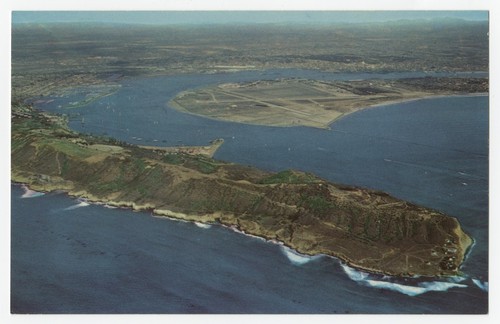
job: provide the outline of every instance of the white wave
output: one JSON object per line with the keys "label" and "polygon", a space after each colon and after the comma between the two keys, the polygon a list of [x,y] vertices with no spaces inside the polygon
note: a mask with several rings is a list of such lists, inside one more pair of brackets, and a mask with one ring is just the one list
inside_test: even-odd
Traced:
{"label": "white wave", "polygon": [[458,283],[448,282],[436,281],[432,281],[434,282],[425,282],[418,284],[421,286],[425,288],[425,292],[432,291],[446,291],[451,288],[464,288],[468,287],[467,285]]}
{"label": "white wave", "polygon": [[119,207],[108,205],[109,204],[104,204],[105,209],[106,208],[112,209],[116,209]]}
{"label": "white wave", "polygon": [[410,296],[416,296],[431,291],[446,291],[451,288],[465,288],[467,285],[454,282],[434,281],[426,282],[420,282],[415,285],[410,285],[387,281],[370,279],[370,274],[356,270],[344,264],[341,266],[350,279],[370,287],[395,291]]}
{"label": "white wave", "polygon": [[211,228],[211,225],[209,224],[202,223],[198,222],[194,222],[194,224],[198,227],[205,229]]}
{"label": "white wave", "polygon": [[373,280],[366,280],[365,282],[370,286],[372,287],[386,289],[396,291],[405,294],[409,296],[415,296],[426,292],[426,288],[421,287],[404,285],[400,284],[381,281]]}
{"label": "white wave", "polygon": [[81,202],[75,205],[65,208],[64,210],[72,210],[83,207],[89,206],[90,204],[84,201],[81,201]]}
{"label": "white wave", "polygon": [[268,242],[278,245],[283,246],[284,244],[284,243],[275,239],[269,239]]}
{"label": "white wave", "polygon": [[451,277],[447,278],[447,281],[457,283],[461,282],[467,279],[467,277],[457,276],[453,276],[455,277]]}
{"label": "white wave", "polygon": [[223,225],[223,226],[228,228],[233,231],[240,234],[245,234],[244,232],[239,229],[238,228],[237,226],[233,225],[228,225],[230,226]]}
{"label": "white wave", "polygon": [[263,241],[268,241],[265,238],[255,235],[247,233],[244,233],[244,235]]}
{"label": "white wave", "polygon": [[20,197],[23,198],[32,198],[42,196],[46,194],[42,192],[38,192],[30,189],[26,186],[24,185],[22,185],[23,190],[24,188],[24,194]]}
{"label": "white wave", "polygon": [[464,257],[463,263],[464,261],[464,264],[467,260],[472,251],[476,244],[476,240],[472,238],[472,243],[468,248]]}
{"label": "white wave", "polygon": [[437,281],[429,282],[424,282],[420,283],[416,286],[406,285],[396,283],[388,282],[373,280],[366,280],[367,284],[373,287],[391,290],[396,291],[409,296],[414,296],[422,294],[431,291],[446,291],[449,289],[454,287],[463,288],[467,287],[467,285],[455,283]]}
{"label": "white wave", "polygon": [[309,262],[319,256],[311,256],[302,254],[294,250],[283,245],[280,245],[280,249],[284,254],[291,262],[293,264],[297,265],[301,265]]}
{"label": "white wave", "polygon": [[229,225],[219,224],[223,227],[231,230],[237,233],[263,241],[269,242],[277,244],[282,244],[281,242],[274,240],[268,240],[262,237],[248,233],[244,231],[237,228],[237,226],[233,225]]}
{"label": "white wave", "polygon": [[480,288],[482,290],[486,292],[490,291],[489,290],[489,283],[487,282],[481,282],[480,280],[473,278],[472,280],[474,284]]}
{"label": "white wave", "polygon": [[278,244],[282,244],[284,243],[273,240],[266,240],[265,238],[255,235],[248,233],[242,230],[237,229],[235,226],[230,226],[229,228],[236,232],[244,235],[250,237],[261,240],[262,241],[268,241],[272,243]]}
{"label": "white wave", "polygon": [[156,215],[152,213],[151,215],[152,217],[164,220],[176,222],[186,223],[190,223],[191,222],[183,219],[177,218],[176,218],[165,216]]}
{"label": "white wave", "polygon": [[370,274],[360,271],[356,270],[344,264],[341,264],[342,267],[344,271],[348,276],[351,280],[358,281],[362,281],[367,279],[369,275]]}

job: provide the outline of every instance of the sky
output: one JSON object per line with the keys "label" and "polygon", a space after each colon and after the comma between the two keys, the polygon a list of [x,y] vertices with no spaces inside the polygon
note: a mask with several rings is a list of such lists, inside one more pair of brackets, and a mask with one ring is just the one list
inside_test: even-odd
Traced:
{"label": "sky", "polygon": [[405,19],[457,18],[476,21],[481,20],[488,21],[488,11],[286,11],[164,11],[12,11],[12,23],[84,22],[125,23],[148,24],[209,24],[248,23],[285,23],[289,22],[298,23],[358,23],[391,21]]}

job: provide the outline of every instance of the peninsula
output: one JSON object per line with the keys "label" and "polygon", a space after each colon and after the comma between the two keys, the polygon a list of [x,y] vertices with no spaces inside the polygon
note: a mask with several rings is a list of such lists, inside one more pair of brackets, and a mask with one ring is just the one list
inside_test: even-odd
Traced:
{"label": "peninsula", "polygon": [[[69,129],[64,118],[39,111],[26,104],[27,100],[47,101],[80,87],[86,89],[63,106],[70,118],[90,103],[110,99],[113,94],[122,90],[128,79],[166,75],[229,73],[236,71],[277,69],[301,69],[345,73],[364,73],[368,79],[371,73],[418,72],[444,73],[450,77],[388,80],[338,81],[286,79],[215,85],[180,93],[170,104],[182,111],[211,118],[247,123],[280,126],[306,126],[327,128],[332,121],[360,109],[374,105],[439,95],[488,92],[488,78],[475,78],[474,72],[489,70],[489,52],[488,23],[446,20],[429,23],[405,21],[388,24],[310,25],[282,25],[186,26],[130,25],[125,30],[121,24],[17,24],[12,27],[11,116],[11,181],[27,184],[30,188],[44,191],[61,190],[92,201],[150,211],[156,214],[199,222],[223,224],[236,227],[247,233],[280,241],[304,254],[325,254],[337,257],[355,267],[373,272],[397,275],[447,276],[457,274],[472,239],[463,231],[455,218],[395,198],[381,192],[330,183],[311,174],[290,170],[272,173],[245,166],[214,160],[211,155],[223,142],[218,140],[205,147],[181,147],[171,148],[141,147],[113,139],[77,133]],[[461,71],[474,77],[459,78]]]}
{"label": "peninsula", "polygon": [[386,104],[438,95],[454,95],[468,93],[488,93],[488,80],[484,78],[445,78],[427,77],[420,78],[389,80],[327,81],[296,79],[284,79],[239,83],[231,83],[205,87],[194,90],[183,91],[170,101],[170,106],[180,111],[211,118],[235,122],[272,126],[307,126],[327,129],[332,122],[350,113],[377,105]]}
{"label": "peninsula", "polygon": [[330,183],[311,174],[290,170],[272,173],[245,166],[218,161],[206,156],[188,154],[182,150],[165,150],[140,147],[111,139],[76,133],[68,128],[64,119],[38,111],[20,102],[12,102],[11,177],[14,182],[25,183],[32,189],[44,191],[63,190],[71,195],[115,206],[129,207],[138,210],[149,210],[157,215],[205,223],[218,223],[235,227],[244,232],[280,242],[305,254],[324,254],[336,257],[354,267],[372,272],[400,276],[447,276],[456,275],[472,240],[461,228],[459,222],[453,217],[394,198],[382,192]]}

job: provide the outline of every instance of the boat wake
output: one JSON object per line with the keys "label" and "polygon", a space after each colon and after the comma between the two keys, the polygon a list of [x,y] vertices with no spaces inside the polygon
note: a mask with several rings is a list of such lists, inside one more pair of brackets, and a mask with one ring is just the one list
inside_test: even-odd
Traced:
{"label": "boat wake", "polygon": [[341,266],[350,279],[359,283],[365,286],[382,289],[392,290],[409,296],[416,296],[427,292],[436,291],[446,291],[451,288],[466,288],[468,285],[458,283],[466,279],[463,277],[458,277],[450,278],[450,280],[444,281],[419,281],[418,278],[399,278],[384,276],[374,275],[354,269],[342,263]]}
{"label": "boat wake", "polygon": [[85,207],[91,205],[88,202],[84,201],[79,201],[81,202],[77,204],[66,208],[63,210],[73,210],[78,208]]}
{"label": "boat wake", "polygon": [[25,185],[22,185],[23,191],[24,189],[24,194],[20,197],[23,198],[30,198],[39,197],[44,195],[46,194],[42,192],[38,192],[30,189]]}

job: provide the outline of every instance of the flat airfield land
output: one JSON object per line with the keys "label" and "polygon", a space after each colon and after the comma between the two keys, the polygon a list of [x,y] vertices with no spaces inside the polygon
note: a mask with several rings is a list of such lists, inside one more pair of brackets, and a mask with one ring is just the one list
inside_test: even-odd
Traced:
{"label": "flat airfield land", "polygon": [[468,92],[488,92],[488,83],[486,79],[439,78],[417,78],[417,79],[349,81],[325,81],[294,79],[285,79],[270,81],[261,81],[242,83],[230,83],[206,87],[199,89],[181,92],[169,103],[172,107],[181,111],[211,118],[244,123],[274,126],[307,126],[321,128],[328,128],[333,121],[355,111],[375,105],[385,104],[436,95],[447,95]]}

